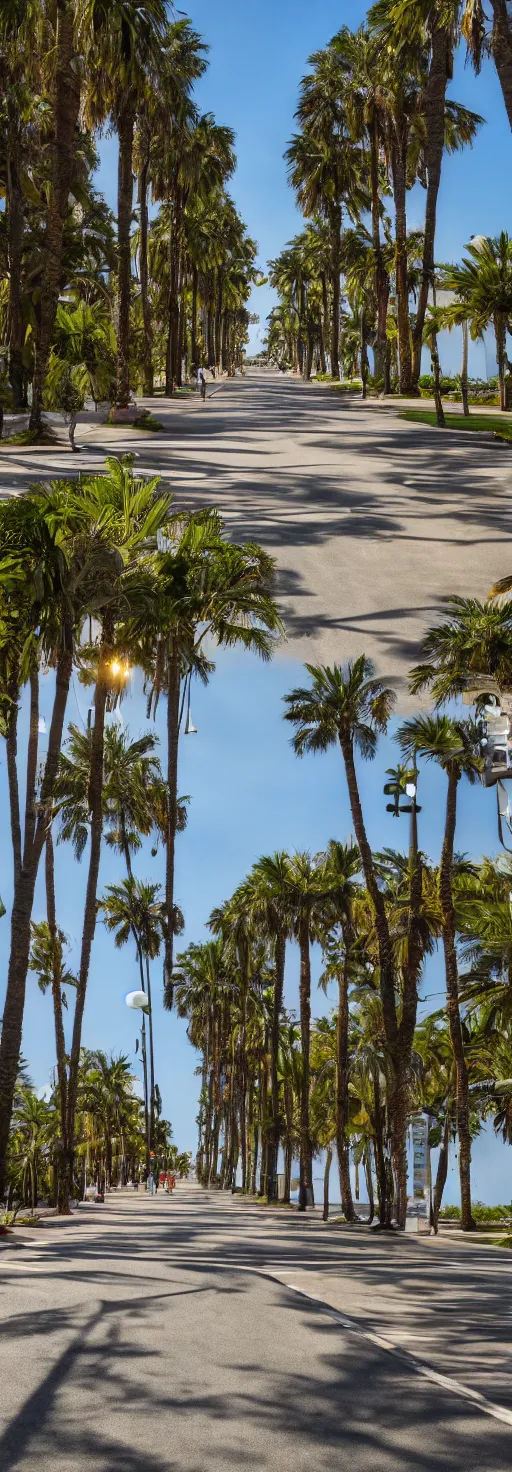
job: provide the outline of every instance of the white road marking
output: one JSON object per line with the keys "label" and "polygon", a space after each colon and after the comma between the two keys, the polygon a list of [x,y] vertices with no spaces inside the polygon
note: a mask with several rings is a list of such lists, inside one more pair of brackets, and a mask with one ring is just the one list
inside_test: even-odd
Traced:
{"label": "white road marking", "polygon": [[408,1351],[403,1349],[377,1334],[362,1327],[353,1320],[349,1319],[319,1299],[307,1293],[296,1285],[288,1283],[285,1286],[314,1304],[347,1330],[363,1338],[368,1342],[399,1359],[409,1368],[419,1375],[447,1391],[470,1401],[484,1414],[512,1426],[512,1410],[490,1401],[481,1393],[437,1371]]}

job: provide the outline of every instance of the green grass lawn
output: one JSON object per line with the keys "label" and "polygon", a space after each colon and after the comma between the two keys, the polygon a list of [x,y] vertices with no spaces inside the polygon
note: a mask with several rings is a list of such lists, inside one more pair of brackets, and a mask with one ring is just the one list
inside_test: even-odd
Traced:
{"label": "green grass lawn", "polygon": [[[503,439],[512,443],[512,418],[508,418],[503,415],[481,415],[477,413],[466,416],[456,413],[445,413],[446,428],[476,432],[493,432]],[[437,428],[437,423],[435,411],[417,409],[404,411],[400,414],[400,418],[409,421],[426,424]]]}

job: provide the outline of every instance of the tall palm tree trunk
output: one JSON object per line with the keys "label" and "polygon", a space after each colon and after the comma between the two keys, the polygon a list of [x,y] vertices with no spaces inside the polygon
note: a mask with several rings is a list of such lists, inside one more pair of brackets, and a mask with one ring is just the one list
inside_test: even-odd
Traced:
{"label": "tall palm tree trunk", "polygon": [[178,380],[178,350],[179,328],[179,242],[178,209],[176,201],[171,213],[171,238],[169,238],[169,327],[168,372],[166,376],[166,382],[165,391],[168,396],[173,393]]}
{"label": "tall palm tree trunk", "polygon": [[224,319],[223,304],[223,294],[224,282],[222,270],[217,270],[217,301],[215,317],[215,334],[218,358],[217,359],[217,365],[220,371],[226,366],[225,361],[226,356],[223,338]]}
{"label": "tall palm tree trunk", "polygon": [[459,1141],[459,1169],[461,1196],[461,1225],[463,1230],[468,1231],[475,1228],[471,1207],[471,1148],[469,1122],[469,1099],[467,1066],[465,1056],[459,1005],[455,918],[452,885],[453,860],[459,773],[454,762],[448,770],[448,784],[444,838],[440,866],[440,891],[446,984],[448,1021],[455,1064],[456,1078],[457,1125]]}
{"label": "tall palm tree trunk", "polygon": [[6,162],[7,174],[8,229],[7,247],[9,271],[9,293],[7,323],[7,339],[9,350],[9,378],[13,395],[13,406],[15,410],[23,407],[23,355],[24,327],[22,307],[22,266],[24,235],[24,203],[20,169],[20,137],[21,127],[18,107],[14,105],[14,97],[6,98],[9,126],[8,142],[9,148]]}
{"label": "tall palm tree trunk", "polygon": [[445,1116],[435,1183],[432,1211],[432,1224],[435,1234],[438,1235],[439,1216],[448,1173],[449,1157],[449,1147],[452,1118],[451,1109],[451,1101],[447,1101]]}
{"label": "tall palm tree trunk", "polygon": [[397,312],[400,392],[406,395],[412,392],[412,363],[410,325],[407,246],[406,185],[406,146],[401,137],[397,137],[392,152],[393,189],[395,206],[395,267],[397,298]]}
{"label": "tall palm tree trunk", "polygon": [[193,264],[192,269],[192,298],[191,321],[191,363],[192,371],[195,371],[198,365],[198,351],[197,347],[198,325],[198,271],[197,266]]}
{"label": "tall palm tree trunk", "polygon": [[390,1106],[393,1142],[393,1153],[402,1216],[398,1224],[403,1225],[407,1191],[406,1127],[407,1119],[406,1094],[406,1058],[399,1044],[398,1023],[396,1005],[394,957],[384,898],[377,881],[371,848],[368,841],[361,804],[354,761],[353,743],[350,736],[339,735],[345,767],[350,806],[356,840],[360,851],[364,875],[374,914],[379,957],[380,989],[384,1028],[388,1055],[393,1074],[393,1088]]}
{"label": "tall palm tree trunk", "polygon": [[178,321],[176,356],[176,364],[175,381],[178,388],[182,388],[183,378],[183,361],[185,349],[186,331],[186,279],[183,267],[183,262],[180,266],[179,279],[180,283],[179,288]]}
{"label": "tall palm tree trunk", "polygon": [[379,1222],[382,1227],[388,1224],[387,1177],[384,1147],[384,1122],[378,1069],[374,1070],[372,1083],[373,1087],[373,1112],[374,1140],[377,1186],[379,1210]]}
{"label": "tall palm tree trunk", "polygon": [[300,1108],[300,1168],[299,1211],[305,1210],[307,1203],[307,1188],[312,1188],[312,1145],[310,1133],[310,1041],[311,1015],[311,980],[309,914],[305,913],[300,917],[298,934],[300,953],[300,974],[299,995],[302,1066]]}
{"label": "tall palm tree trunk", "polygon": [[[150,1116],[147,1064],[145,1014],[142,1012],[141,1043],[143,1074],[145,1129],[146,1170],[149,1174],[150,1166],[150,1151],[152,1147],[153,1103],[154,1079],[152,1088],[151,1099],[152,1103]],[[133,926],[132,931],[136,944],[141,984],[141,991],[146,992],[142,943],[138,933]],[[151,1009],[150,991],[148,997],[148,1004]],[[149,1015],[151,1027],[151,1010]]]}
{"label": "tall palm tree trunk", "polygon": [[[258,1119],[260,1146],[260,1176],[258,1194],[261,1198],[266,1194],[268,1147],[268,1133],[266,1126],[268,1103],[267,1080],[267,1062],[262,1060],[259,1071],[258,1106]],[[267,1038],[265,1029],[265,1039],[264,1046],[265,1060],[267,1055]]]}
{"label": "tall palm tree trunk", "polygon": [[[54,965],[52,980],[52,993],[56,1047],[59,1108],[59,1122],[62,1150],[59,1154],[57,1181],[57,1207],[59,1215],[69,1214],[72,1188],[72,1153],[69,1148],[67,1129],[67,1066],[63,1016],[62,993],[60,977]],[[51,938],[54,944],[57,936],[53,840],[49,825],[45,848],[45,868],[47,919]]]}
{"label": "tall palm tree trunk", "polygon": [[15,880],[11,922],[11,943],[0,1047],[0,1200],[4,1196],[6,1158],[20,1053],[31,934],[31,920],[38,867],[47,834],[47,814],[52,802],[62,740],[64,721],[72,669],[73,634],[67,624],[63,632],[63,648],[58,660],[55,691],[44,774],[38,798],[35,832],[33,827],[36,810],[34,785],[37,761],[37,727],[35,716],[33,689],[27,769],[33,789],[27,784],[25,803],[25,840],[22,863],[17,867],[15,854],[20,852],[20,821],[18,787],[9,774],[9,789],[11,805],[11,825],[15,866]]}
{"label": "tall palm tree trunk", "polygon": [[507,5],[507,0],[491,0],[493,15],[492,51],[502,91],[510,127],[512,128],[512,28],[510,14]]}
{"label": "tall palm tree trunk", "polygon": [[143,326],[143,394],[151,397],[154,391],[152,350],[153,346],[153,333],[152,318],[149,297],[148,232],[148,186],[149,164],[149,131],[146,123],[142,140],[144,148],[142,163],[139,173],[138,186],[140,225],[140,239],[139,252],[141,299]]}
{"label": "tall palm tree trunk", "polygon": [[423,868],[418,849],[417,805],[415,795],[412,800],[409,853],[411,878],[410,883],[409,916],[407,939],[407,957],[402,976],[402,1008],[395,1044],[391,1056],[393,1075],[391,1098],[393,1160],[396,1184],[396,1215],[400,1228],[405,1228],[407,1209],[407,1169],[406,1132],[409,1107],[409,1092],[408,1081],[416,1023],[418,992],[421,976],[424,953],[421,915],[423,880]]}
{"label": "tall palm tree trunk", "polygon": [[177,825],[178,793],[178,757],[181,675],[179,655],[171,637],[169,643],[167,661],[167,774],[168,800],[166,846],[166,875],[165,890],[166,932],[164,940],[164,987],[170,990],[169,1000],[172,1000],[173,944],[174,940],[174,898],[175,846]]}
{"label": "tall palm tree trunk", "polygon": [[340,742],[345,768],[350,807],[355,836],[360,851],[365,880],[370,896],[374,913],[379,953],[381,996],[386,1037],[393,1038],[396,1034],[397,1023],[393,951],[383,895],[379,887],[373,861],[373,857],[366,831],[362,809],[355,766],[352,740],[350,736],[340,735]]}
{"label": "tall palm tree trunk", "polygon": [[250,1182],[250,1191],[252,1195],[256,1195],[258,1165],[259,1161],[259,1151],[260,1135],[258,1122],[256,1119],[254,1126],[254,1134],[253,1153]]}
{"label": "tall palm tree trunk", "polygon": [[272,1014],[270,1071],[271,1075],[272,1131],[268,1144],[267,1163],[268,1176],[271,1186],[267,1193],[270,1199],[277,1199],[277,1174],[278,1156],[281,1127],[278,1068],[279,1058],[279,1032],[283,1000],[286,941],[284,934],[280,933],[276,936],[274,949],[275,977]]}
{"label": "tall palm tree trunk", "polygon": [[389,291],[389,277],[384,265],[380,231],[379,149],[377,112],[375,107],[370,132],[370,173],[371,195],[372,238],[375,263],[375,292],[377,304],[377,328],[374,346],[374,375],[377,380],[382,380],[385,392],[387,389],[386,376],[387,353],[387,318]]}
{"label": "tall palm tree trunk", "polygon": [[141,1031],[141,1047],[143,1071],[144,1103],[145,1127],[145,1162],[147,1175],[149,1175],[151,1166],[150,1153],[150,1121],[148,1098],[148,1083],[147,1060],[146,1035],[145,1017],[143,1012]]}
{"label": "tall palm tree trunk", "polygon": [[217,363],[216,343],[214,327],[215,319],[214,306],[211,298],[208,303],[206,322],[206,356],[208,364]]}
{"label": "tall palm tree trunk", "polygon": [[329,1216],[329,1195],[330,1173],[332,1158],[332,1146],[328,1145],[326,1153],[326,1157],[324,1170],[323,1193],[323,1220],[328,1222]]}
{"label": "tall palm tree trunk", "polygon": [[150,1106],[149,1113],[150,1126],[149,1133],[149,1142],[150,1150],[154,1150],[155,1146],[155,1082],[154,1049],[153,1022],[151,996],[151,986],[149,962],[148,954],[146,953],[145,961],[146,965],[146,984],[149,1010],[148,1017],[149,1046],[150,1064],[149,1095]]}
{"label": "tall palm tree trunk", "polygon": [[502,313],[496,313],[493,320],[495,335],[498,371],[500,406],[500,410],[505,412],[506,408],[505,374],[506,366],[506,320]]}
{"label": "tall palm tree trunk", "polygon": [[462,329],[462,352],[461,375],[461,389],[463,413],[465,417],[469,416],[470,410],[468,392],[468,360],[469,340],[468,321],[464,319],[461,325]]}
{"label": "tall palm tree trunk", "polygon": [[341,206],[335,206],[330,215],[331,236],[331,275],[332,297],[331,348],[331,374],[333,378],[339,379],[340,374],[339,351],[340,307],[340,260],[342,215]]}
{"label": "tall palm tree trunk", "polygon": [[372,1224],[375,1213],[375,1208],[372,1169],[371,1150],[371,1141],[365,1147],[363,1153],[363,1163],[368,1197],[369,1211],[368,1224]]}
{"label": "tall palm tree trunk", "polygon": [[77,987],[69,1069],[67,1134],[70,1142],[74,1140],[82,1027],[92,947],[96,927],[98,882],[103,828],[103,788],[105,712],[108,687],[104,672],[108,664],[111,646],[105,630],[100,649],[94,704],[94,723],[92,737],[88,800],[91,816],[89,862],[82,934],[80,962]]}
{"label": "tall palm tree trunk", "polygon": [[51,155],[51,172],[45,225],[44,262],[40,291],[39,313],[35,337],[35,362],[32,386],[31,431],[38,436],[42,428],[42,400],[61,282],[61,271],[64,227],[75,163],[78,121],[80,108],[80,63],[75,51],[75,6],[72,0],[59,0],[56,8],[55,73],[53,115],[54,121]]}
{"label": "tall palm tree trunk", "polygon": [[[290,1105],[290,1111],[286,1104],[287,1122],[287,1133],[284,1151],[284,1179],[283,1204],[290,1204],[292,1164],[293,1160],[293,1152],[291,1132],[293,1125],[293,1101],[291,1098]],[[290,1085],[285,1085],[285,1099],[287,1090],[291,1093]]]}
{"label": "tall palm tree trunk", "polygon": [[450,78],[451,62],[451,38],[449,28],[434,21],[431,45],[431,56],[425,96],[424,111],[426,134],[427,195],[426,200],[421,283],[416,308],[416,315],[412,338],[413,342],[412,385],[416,392],[421,369],[421,355],[428,296],[434,278],[435,240],[437,205],[445,140],[445,105],[447,85]]}
{"label": "tall palm tree trunk", "polygon": [[349,1149],[345,1131],[348,1120],[349,1084],[349,1012],[348,1001],[349,979],[349,964],[347,954],[338,978],[338,1013],[336,1025],[336,1140],[341,1202],[344,1215],[347,1221],[355,1221],[356,1217],[353,1203],[350,1176]]}
{"label": "tall palm tree trunk", "polygon": [[133,99],[130,93],[123,102],[118,114],[117,125],[119,144],[118,173],[118,304],[117,361],[116,404],[122,408],[128,407],[130,395],[130,364],[129,360],[130,338],[131,256],[131,232],[133,189],[133,152],[135,117],[135,109]]}

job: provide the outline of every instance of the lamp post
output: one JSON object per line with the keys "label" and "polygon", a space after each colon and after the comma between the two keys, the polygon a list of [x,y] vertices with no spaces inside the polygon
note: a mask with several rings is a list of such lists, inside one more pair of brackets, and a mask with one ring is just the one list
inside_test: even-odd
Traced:
{"label": "lamp post", "polygon": [[143,1069],[145,1124],[146,1156],[146,1171],[148,1176],[150,1171],[150,1124],[149,1119],[147,1065],[145,1016],[150,1014],[150,1008],[147,994],[141,990],[129,992],[126,996],[126,1004],[130,1009],[142,1012],[141,1035],[141,1046]]}

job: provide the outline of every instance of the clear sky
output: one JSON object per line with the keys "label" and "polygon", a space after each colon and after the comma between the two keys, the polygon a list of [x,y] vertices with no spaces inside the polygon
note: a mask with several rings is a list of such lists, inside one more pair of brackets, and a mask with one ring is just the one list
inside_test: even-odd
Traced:
{"label": "clear sky", "polygon": [[[292,132],[299,82],[311,53],[324,46],[343,23],[355,28],[364,20],[367,7],[358,0],[327,0],[315,5],[309,0],[260,0],[256,6],[235,0],[194,0],[185,10],[210,47],[209,69],[195,92],[201,109],[213,112],[219,121],[233,127],[237,136],[238,169],[229,187],[252,236],[259,242],[260,264],[264,266],[302,226],[287,182],[283,153]],[[459,51],[450,95],[487,119],[473,148],[444,160],[438,213],[437,258],[442,261],[460,258],[464,244],[476,233],[495,235],[509,224],[504,198],[504,183],[512,166],[512,141],[494,65],[486,61],[478,78],[464,61],[464,50]],[[113,139],[103,141],[99,181],[111,205],[115,207],[117,144]],[[424,192],[418,185],[409,197],[409,223],[412,228],[423,225]],[[275,298],[269,286],[255,290],[252,307],[261,317],[261,328]],[[459,367],[459,350],[455,335],[442,344],[442,363],[446,370]],[[470,371],[486,377],[484,345],[471,345]],[[492,346],[488,350],[488,371],[495,372]],[[252,347],[258,349],[257,329],[253,329]]]}

